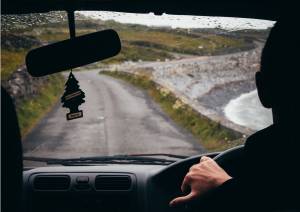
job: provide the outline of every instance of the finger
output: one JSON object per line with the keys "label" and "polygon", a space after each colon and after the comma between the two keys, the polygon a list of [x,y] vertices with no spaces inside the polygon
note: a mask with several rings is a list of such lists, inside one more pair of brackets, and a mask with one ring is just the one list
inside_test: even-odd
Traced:
{"label": "finger", "polygon": [[174,206],[186,203],[196,198],[196,197],[195,193],[191,192],[191,193],[185,196],[178,197],[172,200],[169,204],[169,205],[173,207]]}
{"label": "finger", "polygon": [[194,168],[195,170],[198,164],[191,166],[189,170],[190,173]]}
{"label": "finger", "polygon": [[181,187],[181,191],[184,193],[188,191],[189,189],[189,178],[186,176],[183,181]]}
{"label": "finger", "polygon": [[202,156],[200,159],[200,162],[206,161],[210,159],[210,158],[206,156]]}

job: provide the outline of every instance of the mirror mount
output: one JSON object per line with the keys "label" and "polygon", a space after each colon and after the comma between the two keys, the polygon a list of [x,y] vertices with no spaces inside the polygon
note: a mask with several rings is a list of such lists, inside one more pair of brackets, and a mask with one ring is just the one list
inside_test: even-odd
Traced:
{"label": "mirror mount", "polygon": [[75,25],[75,17],[74,10],[67,10],[68,20],[69,27],[70,37],[71,39],[75,38],[76,34]]}
{"label": "mirror mount", "polygon": [[75,24],[75,18],[74,9],[66,10],[68,15],[68,22],[70,35],[70,39],[47,45],[31,50],[26,56],[26,62],[27,70],[33,77],[38,77],[76,68],[81,66],[86,65],[115,56],[121,51],[121,42],[117,32],[111,29],[101,31],[83,35],[76,37]]}

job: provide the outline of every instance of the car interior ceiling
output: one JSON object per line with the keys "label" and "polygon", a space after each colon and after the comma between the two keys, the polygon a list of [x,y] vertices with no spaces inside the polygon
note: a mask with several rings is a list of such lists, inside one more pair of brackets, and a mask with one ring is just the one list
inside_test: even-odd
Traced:
{"label": "car interior ceiling", "polygon": [[208,1],[194,1],[190,0],[184,1],[173,1],[169,0],[159,1],[152,1],[148,0],[136,1],[125,0],[121,1],[116,1],[108,0],[104,1],[100,0],[91,0],[87,1],[83,0],[71,1],[60,0],[54,1],[24,0],[26,1],[18,0],[6,0],[1,2],[3,6],[2,11],[3,14],[34,13],[39,13],[58,10],[72,11],[83,10],[96,10],[121,12],[140,13],[146,13],[153,12],[158,15],[165,13],[171,14],[184,15],[216,16],[253,18],[271,20],[276,20],[280,15],[285,4],[267,0],[254,0],[240,1],[232,0],[224,1],[220,0]]}
{"label": "car interior ceiling", "polygon": [[[6,91],[2,87],[1,92],[1,109],[2,119],[1,134],[2,185],[7,201],[4,202],[3,211],[73,211],[138,211],[170,211],[167,203],[170,198],[179,193],[180,180],[192,164],[199,160],[199,155],[187,160],[180,161],[180,168],[177,162],[166,168],[162,166],[126,166],[122,165],[95,167],[91,166],[77,167],[46,167],[29,170],[24,173],[22,183],[22,158],[21,139],[14,104]],[[225,1],[205,1],[201,3],[193,1],[181,1],[177,3],[166,1],[111,1],[91,0],[64,1],[16,0],[3,0],[2,14],[14,14],[38,12],[45,12],[53,10],[100,10],[143,13],[147,12],[179,14],[243,17],[260,18],[272,20],[277,20],[280,15],[278,7],[268,1],[250,1],[246,4],[240,1]],[[237,148],[231,158],[224,161],[224,165],[231,163],[239,156],[241,149]],[[179,177],[171,180],[172,188],[166,182],[165,175],[175,175]],[[109,184],[110,180],[121,186],[109,189],[101,189]],[[124,189],[124,182],[128,186]],[[233,174],[237,171],[231,170]]]}

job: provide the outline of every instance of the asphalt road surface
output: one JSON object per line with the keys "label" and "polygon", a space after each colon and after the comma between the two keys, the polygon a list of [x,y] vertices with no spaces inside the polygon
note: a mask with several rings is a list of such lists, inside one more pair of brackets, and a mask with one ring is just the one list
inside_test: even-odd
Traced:
{"label": "asphalt road surface", "polygon": [[66,116],[68,109],[62,108],[59,102],[50,113],[43,118],[40,122],[24,140],[23,145],[24,156],[62,158],[112,155],[119,154],[160,153],[167,153],[183,155],[190,155],[202,153],[204,150],[197,142],[192,135],[175,125],[144,92],[124,82],[114,79],[110,77],[98,74],[98,70],[81,72],[75,72],[75,76],[80,83],[80,87],[86,94],[86,102],[79,107],[83,110],[83,118],[67,121]]}

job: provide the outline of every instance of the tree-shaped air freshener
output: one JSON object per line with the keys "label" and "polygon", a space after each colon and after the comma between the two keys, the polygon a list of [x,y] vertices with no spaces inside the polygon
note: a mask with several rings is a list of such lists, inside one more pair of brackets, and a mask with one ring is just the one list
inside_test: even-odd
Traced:
{"label": "tree-shaped air freshener", "polygon": [[83,117],[83,112],[82,110],[78,110],[78,108],[81,104],[85,102],[84,97],[85,99],[85,94],[79,87],[78,81],[76,79],[72,72],[73,71],[71,71],[67,81],[65,84],[65,91],[62,97],[61,98],[61,102],[63,103],[63,107],[69,108],[70,110],[70,112],[66,114],[66,115],[67,120],[70,120]]}

